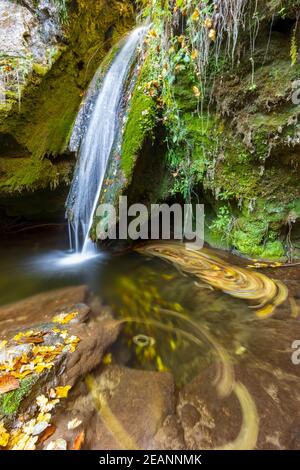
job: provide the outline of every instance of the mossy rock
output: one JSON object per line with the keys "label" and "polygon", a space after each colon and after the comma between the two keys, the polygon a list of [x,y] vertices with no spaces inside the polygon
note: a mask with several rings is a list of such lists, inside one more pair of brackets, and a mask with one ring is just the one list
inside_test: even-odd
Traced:
{"label": "mossy rock", "polygon": [[29,395],[32,389],[38,380],[38,375],[33,375],[31,376],[20,380],[20,385],[18,389],[4,394],[0,396],[0,418],[10,418],[17,413],[22,404],[23,400]]}
{"label": "mossy rock", "polygon": [[[28,190],[34,191],[47,187],[55,187],[61,181],[66,182],[65,166],[55,162],[55,157],[63,155],[68,152],[68,144],[73,124],[84,94],[96,69],[112,46],[132,27],[134,20],[134,7],[129,0],[95,3],[92,8],[88,0],[79,0],[75,8],[70,4],[71,8],[68,12],[68,20],[65,24],[65,40],[51,56],[51,67],[38,63],[34,63],[21,93],[21,101],[14,95],[0,106],[0,134],[12,136],[19,146],[26,149],[29,158],[28,163],[25,159],[10,163],[6,162],[1,165],[5,167],[5,181],[0,181],[1,193]],[[51,157],[51,164],[45,157]]]}

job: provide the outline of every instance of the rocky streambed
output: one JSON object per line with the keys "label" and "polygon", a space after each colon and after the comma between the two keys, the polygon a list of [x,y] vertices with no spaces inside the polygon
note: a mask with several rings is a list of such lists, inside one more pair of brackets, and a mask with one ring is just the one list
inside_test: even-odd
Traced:
{"label": "rocky streambed", "polygon": [[[118,344],[123,327],[119,318],[84,286],[61,289],[39,294],[0,309],[0,445],[2,450],[19,449],[196,449],[202,448],[263,449],[300,448],[300,426],[299,403],[300,399],[299,370],[291,361],[291,349],[287,347],[300,329],[298,320],[291,317],[288,305],[266,323],[255,320],[248,325],[251,338],[247,343],[247,348],[237,347],[234,355],[216,356],[212,363],[179,387],[171,369],[158,371],[127,367],[111,353]],[[229,383],[229,388],[222,393],[219,384]],[[296,279],[290,279],[288,283],[295,285]]]}

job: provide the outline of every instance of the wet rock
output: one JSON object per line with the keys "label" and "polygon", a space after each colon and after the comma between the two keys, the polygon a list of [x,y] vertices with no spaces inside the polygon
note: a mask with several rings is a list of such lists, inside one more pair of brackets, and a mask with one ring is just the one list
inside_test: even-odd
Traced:
{"label": "wet rock", "polygon": [[[55,418],[56,432],[50,439],[64,438],[71,444],[79,433],[84,430],[85,435],[84,448],[101,450],[116,449],[163,449],[167,443],[172,448],[183,448],[182,434],[176,423],[169,417],[175,413],[175,391],[174,382],[171,374],[128,369],[120,366],[111,365],[99,370],[87,379],[86,384],[80,383],[74,390],[66,410],[62,410]],[[170,434],[172,442],[166,440],[165,435],[159,431],[164,427],[171,427]],[[74,420],[80,424],[74,429],[70,429],[70,425]]]}
{"label": "wet rock", "polygon": [[[59,399],[67,396],[68,391],[91,371],[98,366],[107,347],[116,340],[119,332],[119,327],[112,317],[111,311],[98,303],[93,302],[93,310],[83,301],[87,301],[87,289],[83,286],[74,288],[64,289],[38,295],[1,309],[0,321],[5,327],[0,343],[0,376],[11,374],[19,380],[20,384],[18,390],[2,394],[0,398],[0,415],[12,436],[20,429],[21,423],[30,423],[35,419],[33,429],[47,428],[51,424],[47,421],[41,423],[37,420],[39,405],[37,397],[42,396],[46,410],[50,405],[49,412],[59,404]],[[13,449],[15,442],[11,436],[8,446]],[[31,441],[29,446],[35,446],[36,442]],[[17,320],[10,323],[6,320]],[[48,403],[51,398],[52,402]]]}
{"label": "wet rock", "polygon": [[77,304],[82,304],[87,301],[88,291],[86,285],[77,287],[65,288],[51,291],[33,296],[16,303],[9,305],[0,308],[0,324],[1,334],[4,335],[9,331],[28,326],[41,322],[47,322],[54,315]]}
{"label": "wet rock", "polygon": [[1,52],[14,57],[22,55],[24,56],[31,56],[35,62],[45,62],[47,59],[47,47],[56,44],[58,38],[61,33],[61,27],[59,23],[58,9],[54,2],[46,0],[35,2],[29,0],[22,2],[16,2],[9,0],[2,0],[0,7],[0,48]]}

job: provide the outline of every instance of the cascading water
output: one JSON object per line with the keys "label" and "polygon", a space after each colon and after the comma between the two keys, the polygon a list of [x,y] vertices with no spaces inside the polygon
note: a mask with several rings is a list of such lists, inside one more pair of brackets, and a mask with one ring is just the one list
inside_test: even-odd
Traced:
{"label": "cascading water", "polygon": [[71,248],[74,240],[76,254],[80,253],[82,257],[87,257],[95,253],[95,246],[89,238],[89,233],[91,228],[108,162],[119,127],[119,116],[124,87],[135,52],[145,32],[145,28],[140,27],[134,30],[129,36],[125,44],[115,58],[104,79],[92,110],[80,148],[78,161],[72,185],[67,202],[67,209],[69,221]]}

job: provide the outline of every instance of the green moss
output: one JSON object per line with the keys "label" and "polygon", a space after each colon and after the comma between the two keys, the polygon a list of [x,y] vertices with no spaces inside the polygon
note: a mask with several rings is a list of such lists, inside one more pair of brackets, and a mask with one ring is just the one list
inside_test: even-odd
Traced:
{"label": "green moss", "polygon": [[145,62],[135,87],[133,95],[131,100],[128,118],[125,129],[122,146],[121,155],[121,165],[127,179],[130,179],[134,165],[140,150],[142,149],[146,136],[149,136],[155,127],[157,114],[157,106],[155,100],[147,94],[145,88],[147,83],[149,83],[155,77],[155,73],[153,69],[150,54]]}
{"label": "green moss", "polygon": [[235,230],[233,236],[232,242],[235,248],[241,252],[241,253],[254,258],[267,259],[275,259],[282,258],[285,252],[282,244],[279,240],[273,241],[268,241],[265,243],[263,243],[263,231],[255,225],[245,232],[241,230]]}
{"label": "green moss", "polygon": [[49,69],[49,68],[43,65],[38,63],[34,63],[32,69],[33,67],[33,72],[40,76],[44,76],[48,73]]}
{"label": "green moss", "polygon": [[21,406],[22,402],[29,394],[39,377],[34,375],[20,380],[20,387],[16,390],[6,393],[0,396],[0,416],[8,416],[13,414],[17,412]]}
{"label": "green moss", "polygon": [[[11,98],[7,96],[6,104],[0,105],[0,134],[10,134],[18,144],[26,149],[31,159],[1,164],[5,167],[4,176],[0,169],[0,183],[2,192],[11,192],[25,189],[36,190],[47,186],[55,187],[61,181],[65,181],[65,165],[46,162],[45,157],[51,156],[52,162],[54,157],[64,154],[67,150],[71,130],[84,94],[97,68],[112,46],[116,44],[133,25],[134,17],[134,9],[131,1],[96,2],[92,9],[89,0],[79,0],[68,14],[65,44],[49,51],[49,67],[39,64],[33,64],[33,72],[26,75],[26,82],[22,90],[20,103],[16,92]],[[57,175],[61,170],[63,175]]]}
{"label": "green moss", "polygon": [[61,183],[69,183],[72,175],[73,165],[72,161],[62,161],[55,165],[48,160],[40,160],[26,157],[24,158],[0,158],[0,193],[10,193],[21,192],[25,190],[30,191],[34,191],[38,189],[44,189],[48,187],[54,189]]}

